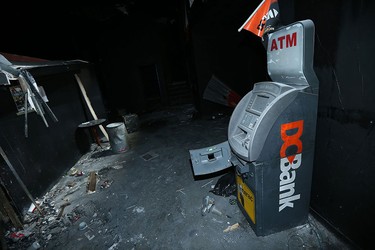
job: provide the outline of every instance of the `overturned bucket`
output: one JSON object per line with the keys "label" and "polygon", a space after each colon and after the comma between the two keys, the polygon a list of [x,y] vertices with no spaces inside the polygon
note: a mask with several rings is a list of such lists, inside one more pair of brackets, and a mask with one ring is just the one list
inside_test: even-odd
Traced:
{"label": "overturned bucket", "polygon": [[107,132],[108,132],[109,140],[111,148],[114,153],[121,153],[126,152],[129,148],[127,141],[127,136],[126,131],[125,124],[121,122],[116,122],[118,123],[111,123],[106,126]]}

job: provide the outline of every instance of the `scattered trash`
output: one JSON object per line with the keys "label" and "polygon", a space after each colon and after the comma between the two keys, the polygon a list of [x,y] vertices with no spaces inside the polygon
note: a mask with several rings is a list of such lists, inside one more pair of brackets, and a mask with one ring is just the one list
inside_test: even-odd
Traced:
{"label": "scattered trash", "polygon": [[79,225],[79,230],[84,230],[88,227],[86,223],[87,222],[81,222]]}
{"label": "scattered trash", "polygon": [[112,166],[112,168],[118,170],[118,169],[122,169],[123,167],[123,165],[116,165]]}
{"label": "scattered trash", "polygon": [[236,223],[232,225],[227,227],[224,231],[223,229],[223,232],[227,232],[232,231],[238,228],[239,228],[239,223]]}
{"label": "scattered trash", "polygon": [[207,183],[201,186],[202,188],[213,182],[213,180],[212,180]]}
{"label": "scattered trash", "polygon": [[[131,237],[130,240],[130,242],[134,244],[135,245],[139,244],[145,237],[144,237],[142,233],[141,233],[137,235],[134,235],[134,237]],[[129,241],[129,240],[127,241],[128,243]]]}
{"label": "scattered trash", "polygon": [[91,236],[89,231],[85,232],[84,234],[89,241],[91,241],[94,237],[95,239],[95,235],[93,233]]}
{"label": "scattered trash", "polygon": [[62,217],[65,207],[70,205],[72,203],[68,202],[63,204],[60,206],[60,211],[57,217],[59,219]]}
{"label": "scattered trash", "polygon": [[122,237],[120,235],[116,235],[113,240],[116,241],[116,242],[112,244],[112,246],[108,248],[108,250],[112,250],[117,249],[118,246],[121,241],[122,243]]}
{"label": "scattered trash", "polygon": [[113,180],[104,180],[102,184],[100,185],[101,189],[110,187],[113,182]]}
{"label": "scattered trash", "polygon": [[223,215],[221,211],[217,209],[215,205],[214,204],[211,208],[211,212],[215,214],[220,216]]}
{"label": "scattered trash", "polygon": [[80,186],[76,186],[72,188],[67,192],[66,196],[67,195],[68,195],[72,194],[80,189]]}
{"label": "scattered trash", "polygon": [[25,234],[24,234],[20,231],[16,232],[14,232],[10,233],[8,237],[14,241],[14,242],[19,240],[25,237]]}
{"label": "scattered trash", "polygon": [[75,223],[77,221],[81,218],[81,216],[76,214],[77,213],[72,212],[74,213],[70,213],[66,215],[68,219],[69,219],[71,223]]}
{"label": "scattered trash", "polygon": [[82,171],[77,169],[78,168],[73,167],[68,171],[68,175],[71,176],[82,176],[84,173]]}
{"label": "scattered trash", "polygon": [[185,188],[180,188],[182,189],[176,190],[176,192],[180,192],[185,195],[186,195],[182,190]]}
{"label": "scattered trash", "polygon": [[56,227],[50,230],[50,234],[54,235],[59,234],[62,230],[62,228],[58,227]]}
{"label": "scattered trash", "polygon": [[212,197],[208,196],[204,197],[202,205],[201,212],[202,216],[204,216],[209,213],[211,208],[214,204],[214,199]]}
{"label": "scattered trash", "polygon": [[40,248],[41,247],[39,243],[36,241],[34,242],[33,242],[31,246],[26,249],[28,250],[35,250]]}
{"label": "scattered trash", "polygon": [[220,211],[220,210],[216,208],[215,203],[215,199],[209,196],[205,196],[203,200],[201,211],[202,216],[204,216],[209,213],[212,212],[212,213],[220,216],[224,214]]}
{"label": "scattered trash", "polygon": [[228,197],[232,195],[235,195],[237,190],[237,187],[235,179],[235,175],[234,171],[230,171],[232,172],[227,173],[218,179],[217,183],[216,184],[212,190],[209,191],[213,193],[219,195],[224,197]]}
{"label": "scattered trash", "polygon": [[224,222],[220,220],[217,220],[217,219],[213,217],[212,220],[213,221],[217,223],[223,224]]}
{"label": "scattered trash", "polygon": [[130,206],[126,208],[127,210],[136,206],[137,205],[134,205]]}
{"label": "scattered trash", "polygon": [[29,213],[33,213],[35,211],[36,207],[33,203],[32,203],[29,208],[28,211]]}
{"label": "scattered trash", "polygon": [[[34,203],[31,203],[31,204],[28,210],[28,213],[34,213],[37,208]],[[42,205],[43,201],[41,201],[35,200],[36,205],[40,207]]]}
{"label": "scattered trash", "polygon": [[[63,244],[61,236],[65,232],[70,232],[72,224],[78,230],[82,230],[81,239],[85,240],[84,233],[88,240],[92,240],[95,236],[95,232],[90,228],[90,225],[96,225],[100,226],[108,222],[114,216],[108,213],[108,216],[95,207],[95,203],[89,202],[81,205],[75,202],[85,201],[89,197],[82,197],[85,191],[92,192],[96,192],[98,183],[102,189],[110,187],[113,182],[108,176],[109,172],[115,169],[122,169],[125,165],[126,160],[120,160],[111,164],[104,165],[103,168],[94,167],[96,158],[90,157],[92,154],[85,158],[83,158],[73,167],[67,171],[59,183],[54,186],[42,197],[38,198],[23,211],[23,219],[20,227],[16,226],[6,232],[5,236],[7,241],[12,245],[10,249],[24,249],[31,250],[43,248],[47,246],[52,247]],[[133,212],[139,214],[145,212],[145,208],[132,206]],[[113,192],[112,195],[120,195],[127,199],[128,195],[125,193],[118,194]],[[110,242],[109,246],[114,243],[120,243],[118,237],[116,241]],[[113,249],[120,247],[114,244]],[[84,178],[77,176],[87,176],[88,179]],[[98,150],[106,151],[103,148]]]}
{"label": "scattered trash", "polygon": [[79,171],[74,175],[77,176],[83,176],[85,174],[81,171]]}
{"label": "scattered trash", "polygon": [[77,183],[72,181],[69,181],[66,185],[70,188],[74,187]]}
{"label": "scattered trash", "polygon": [[144,207],[137,207],[139,206],[135,207],[132,211],[134,213],[144,213],[145,211]]}

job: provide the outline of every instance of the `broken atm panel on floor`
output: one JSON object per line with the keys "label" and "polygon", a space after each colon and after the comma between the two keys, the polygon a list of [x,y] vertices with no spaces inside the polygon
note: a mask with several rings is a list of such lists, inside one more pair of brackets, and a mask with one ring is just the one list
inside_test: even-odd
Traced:
{"label": "broken atm panel on floor", "polygon": [[190,154],[194,175],[202,175],[212,173],[231,167],[235,167],[236,177],[238,206],[258,236],[264,236],[307,223],[309,210],[311,183],[314,154],[316,118],[318,99],[318,81],[313,70],[314,38],[314,23],[310,20],[304,20],[281,28],[272,33],[268,34],[267,57],[268,73],[272,80],[254,84],[253,90],[243,97],[235,109],[230,120],[228,130],[228,141],[206,148],[190,150]]}

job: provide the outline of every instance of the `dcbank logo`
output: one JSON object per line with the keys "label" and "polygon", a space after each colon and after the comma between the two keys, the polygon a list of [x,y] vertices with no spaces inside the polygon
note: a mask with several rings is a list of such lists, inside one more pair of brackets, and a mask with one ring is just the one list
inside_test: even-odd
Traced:
{"label": "dcbank logo", "polygon": [[[283,143],[280,149],[280,166],[281,174],[280,172],[279,201],[279,212],[280,212],[287,207],[293,208],[294,206],[293,202],[300,199],[300,194],[295,194],[295,189],[296,171],[300,166],[302,162],[302,150],[303,146],[300,138],[302,134],[303,130],[303,120],[299,120],[294,122],[283,124],[281,126],[280,132]],[[287,156],[287,149],[293,146],[293,150],[295,150],[295,154]]]}

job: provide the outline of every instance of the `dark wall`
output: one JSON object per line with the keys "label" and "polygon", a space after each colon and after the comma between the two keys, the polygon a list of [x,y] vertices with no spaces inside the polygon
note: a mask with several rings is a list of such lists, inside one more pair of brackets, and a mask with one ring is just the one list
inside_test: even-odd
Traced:
{"label": "dark wall", "polygon": [[375,109],[375,86],[372,81],[375,76],[373,54],[373,13],[375,9],[374,3],[370,1],[337,1],[296,1],[296,20],[308,18],[312,19],[316,26],[315,59],[315,70],[320,82],[319,101],[315,159],[312,190],[311,207],[315,212],[355,244],[365,249],[369,249],[372,244],[372,236],[375,232],[373,225],[375,218],[375,168],[375,135],[374,131]]}
{"label": "dark wall", "polygon": [[168,100],[167,88],[170,83],[187,80],[184,58],[184,49],[182,42],[183,1],[170,0],[150,1],[141,0],[135,1],[119,1],[111,2],[75,2],[71,4],[65,2],[59,3],[24,3],[20,5],[10,2],[6,4],[8,9],[17,10],[4,13],[3,20],[16,20],[20,23],[28,23],[20,32],[23,40],[12,37],[4,40],[1,45],[2,51],[10,53],[35,57],[51,60],[63,60],[80,59],[90,61],[96,65],[96,70],[105,102],[106,109],[112,113],[121,110],[140,113],[165,104]]}
{"label": "dark wall", "polygon": [[[1,110],[0,117],[0,144],[18,174],[34,198],[43,196],[44,192],[53,186],[62,175],[73,166],[83,153],[88,150],[92,139],[88,133],[78,129],[78,124],[93,119],[83,102],[78,85],[72,73],[77,73],[84,85],[98,117],[106,118],[97,82],[94,75],[87,67],[78,72],[69,72],[44,76],[34,76],[38,85],[43,86],[49,100],[48,104],[58,119],[58,122],[54,122],[46,115],[50,127],[46,127],[41,117],[34,112],[28,114],[28,139],[24,135],[24,115],[18,116],[16,108],[8,88],[4,85],[0,89]],[[30,200],[2,158],[0,158],[0,176],[20,212],[31,204]]]}
{"label": "dark wall", "polygon": [[[140,113],[152,110],[167,103],[167,86],[173,82],[186,79],[184,59],[184,52],[182,44],[181,29],[181,1],[165,0],[161,1],[137,1],[133,4],[127,4],[127,16],[112,8],[113,16],[106,13],[102,3],[88,5],[80,9],[75,9],[75,15],[70,15],[79,25],[71,21],[72,30],[76,35],[76,45],[83,50],[82,56],[95,63],[102,87],[103,93],[106,99],[106,104],[108,111],[115,112],[122,110],[133,113]],[[98,20],[101,14],[105,15],[106,20]]]}
{"label": "dark wall", "polygon": [[191,44],[193,52],[196,78],[194,83],[197,89],[198,101],[199,110],[203,113],[209,113],[219,108],[220,106],[203,99],[203,93],[212,75],[216,76],[231,89],[243,96],[245,94],[252,89],[254,83],[268,79],[266,68],[266,52],[259,38],[247,31],[237,31],[250,15],[257,6],[256,2],[235,0],[236,1],[195,1],[192,7],[189,11],[189,26],[191,34]]}

